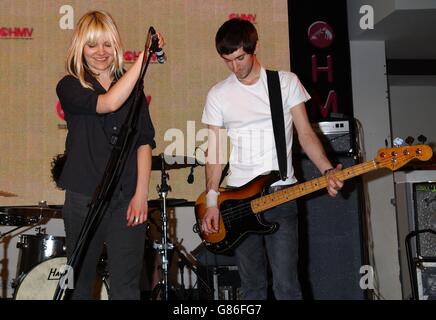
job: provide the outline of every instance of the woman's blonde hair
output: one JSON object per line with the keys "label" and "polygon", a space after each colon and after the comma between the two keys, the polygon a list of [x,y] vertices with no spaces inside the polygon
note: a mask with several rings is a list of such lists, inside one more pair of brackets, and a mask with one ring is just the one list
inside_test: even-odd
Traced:
{"label": "woman's blonde hair", "polygon": [[79,21],[76,27],[67,56],[66,64],[67,72],[71,75],[79,79],[82,86],[88,88],[93,89],[92,85],[85,81],[85,71],[92,73],[88,67],[83,55],[84,46],[88,43],[95,43],[102,37],[107,38],[111,45],[115,53],[114,56],[114,61],[110,69],[110,73],[112,77],[120,77],[123,73],[123,50],[121,41],[117,27],[111,15],[103,11],[92,11],[85,14]]}

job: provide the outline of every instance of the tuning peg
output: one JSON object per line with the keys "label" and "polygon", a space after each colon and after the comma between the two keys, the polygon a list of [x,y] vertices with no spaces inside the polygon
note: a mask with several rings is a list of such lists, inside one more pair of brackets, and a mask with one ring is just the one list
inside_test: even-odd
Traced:
{"label": "tuning peg", "polygon": [[393,141],[394,148],[395,147],[399,147],[403,145],[404,145],[404,140],[398,137],[396,137]]}
{"label": "tuning peg", "polygon": [[425,137],[425,136],[421,134],[421,135],[417,137],[419,138],[417,138],[420,143],[421,141],[421,144],[425,144],[426,140],[427,142],[427,137]]}
{"label": "tuning peg", "polygon": [[413,143],[415,139],[413,137],[409,136],[408,136],[405,141],[410,147]]}

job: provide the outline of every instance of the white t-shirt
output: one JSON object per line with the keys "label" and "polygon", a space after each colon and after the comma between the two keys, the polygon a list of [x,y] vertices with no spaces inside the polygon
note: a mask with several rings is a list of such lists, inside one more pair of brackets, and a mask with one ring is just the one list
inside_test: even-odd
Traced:
{"label": "white t-shirt", "polygon": [[[232,148],[229,160],[230,167],[227,181],[228,185],[238,187],[245,184],[259,175],[268,173],[273,170],[279,170],[270,109],[266,70],[262,68],[259,80],[255,84],[247,85],[241,83],[233,73],[226,79],[220,82],[210,89],[207,98],[202,117],[202,121],[204,124],[222,127],[226,128],[232,144]],[[291,152],[293,133],[291,108],[311,98],[295,74],[287,71],[279,71],[279,75],[281,86],[287,147],[287,177],[286,181],[279,181],[274,184],[288,184],[296,182],[293,169]]]}

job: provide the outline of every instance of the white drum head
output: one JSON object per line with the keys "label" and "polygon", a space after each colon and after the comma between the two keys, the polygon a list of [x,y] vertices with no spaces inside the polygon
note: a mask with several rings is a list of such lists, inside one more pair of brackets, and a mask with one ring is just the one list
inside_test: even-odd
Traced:
{"label": "white drum head", "polygon": [[[27,274],[23,277],[15,292],[14,297],[15,300],[52,300],[58,284],[60,270],[62,266],[66,265],[67,261],[67,257],[57,257],[44,261],[37,265]],[[106,284],[102,283],[99,297],[96,297],[97,300],[108,300],[108,294]]]}

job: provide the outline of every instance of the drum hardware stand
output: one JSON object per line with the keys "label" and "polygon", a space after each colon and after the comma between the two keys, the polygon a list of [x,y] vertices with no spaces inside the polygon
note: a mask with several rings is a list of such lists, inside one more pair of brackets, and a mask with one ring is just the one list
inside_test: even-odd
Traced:
{"label": "drum hardware stand", "polygon": [[[16,227],[4,233],[0,232],[0,240],[4,237],[10,234],[19,229],[25,227],[22,225],[18,226],[16,226]],[[32,224],[32,225],[36,225],[40,224],[41,216],[38,216],[38,220],[37,222]],[[44,202],[45,202],[45,206],[47,206],[47,202],[45,201],[42,201],[37,205],[42,206]],[[41,227],[39,227],[34,230],[38,232],[39,233],[40,233]],[[44,235],[46,229],[44,227]]]}
{"label": "drum hardware stand", "polygon": [[37,235],[46,235],[46,228],[38,227],[36,227],[35,230],[37,233]]}
{"label": "drum hardware stand", "polygon": [[181,284],[181,288],[183,292],[185,299],[186,297],[184,282],[184,268],[187,267],[196,275],[198,281],[202,282],[205,287],[209,296],[210,295],[212,294],[212,290],[208,284],[201,276],[198,271],[198,267],[191,261],[189,260],[179,247],[180,247],[182,242],[181,240],[175,248],[178,254],[179,260],[178,265],[180,274]]}
{"label": "drum hardware stand", "polygon": [[19,227],[16,227],[4,233],[1,233],[0,231],[0,240],[5,237],[9,234],[12,233],[17,230],[23,227],[21,226],[17,226]]}
{"label": "drum hardware stand", "polygon": [[[5,237],[9,234],[13,233],[15,231],[24,227],[25,226],[18,226],[4,233],[1,233],[0,231],[0,240]],[[38,232],[38,234],[46,234],[46,228],[44,228],[38,227],[34,230]],[[40,232],[40,230],[43,230],[43,233]]]}
{"label": "drum hardware stand", "polygon": [[169,300],[169,282],[168,278],[169,268],[169,256],[168,251],[174,249],[174,245],[168,240],[168,219],[166,202],[167,196],[169,191],[171,191],[171,187],[167,184],[167,180],[169,180],[169,176],[166,172],[165,167],[165,161],[164,154],[161,154],[161,185],[156,187],[159,194],[159,198],[161,199],[160,213],[161,223],[161,243],[153,242],[153,249],[158,250],[161,257],[161,266],[162,280],[155,286],[161,288],[161,300]]}
{"label": "drum hardware stand", "polygon": [[48,208],[48,204],[46,200],[43,200],[38,202],[38,207],[43,208]]}

